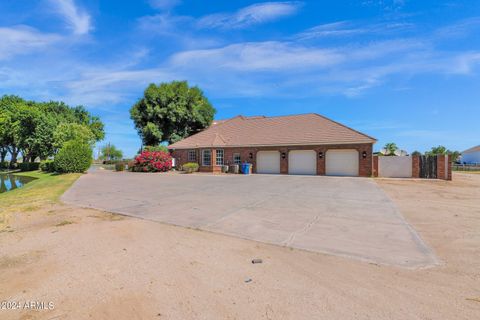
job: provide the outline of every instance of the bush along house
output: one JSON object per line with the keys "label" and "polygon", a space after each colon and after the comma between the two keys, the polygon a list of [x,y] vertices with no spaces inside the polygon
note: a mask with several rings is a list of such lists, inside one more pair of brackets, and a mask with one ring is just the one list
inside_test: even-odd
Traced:
{"label": "bush along house", "polygon": [[207,129],[175,143],[168,147],[178,166],[190,162],[199,163],[199,171],[206,172],[220,172],[223,165],[236,164],[247,162],[253,164],[253,173],[272,174],[328,175],[337,176],[357,176],[368,177],[372,175],[372,149],[376,139],[320,115],[312,113],[307,114],[271,117],[259,116],[249,117],[239,116],[226,120],[216,121]]}

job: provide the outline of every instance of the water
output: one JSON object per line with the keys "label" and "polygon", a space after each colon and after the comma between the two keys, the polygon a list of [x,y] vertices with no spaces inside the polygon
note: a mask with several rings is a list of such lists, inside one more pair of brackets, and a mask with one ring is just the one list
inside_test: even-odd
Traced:
{"label": "water", "polygon": [[9,174],[0,174],[0,193],[6,192],[23,186],[23,185],[36,179],[30,177],[20,176]]}

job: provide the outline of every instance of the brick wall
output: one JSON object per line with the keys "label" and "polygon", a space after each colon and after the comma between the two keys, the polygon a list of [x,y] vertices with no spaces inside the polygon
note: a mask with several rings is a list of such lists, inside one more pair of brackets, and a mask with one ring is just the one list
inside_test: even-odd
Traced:
{"label": "brick wall", "polygon": [[[233,157],[235,153],[239,153],[242,162],[247,162],[253,164],[253,172],[256,172],[256,154],[260,151],[279,151],[281,155],[280,160],[280,170],[282,174],[288,174],[288,153],[292,150],[314,150],[317,155],[317,175],[325,175],[325,159],[327,151],[333,149],[356,149],[359,153],[359,176],[368,177],[372,175],[373,148],[372,144],[353,144],[351,145],[332,145],[310,146],[297,146],[275,147],[251,147],[229,148],[223,148],[224,152],[224,164],[234,164]],[[200,149],[196,149],[197,161],[200,165],[200,171],[207,172],[221,172],[221,166],[215,166],[215,149],[212,149],[212,166],[205,167],[201,165],[201,153]],[[188,150],[174,150],[171,155],[177,159],[177,165],[182,165],[187,162]],[[363,152],[366,152],[366,159],[363,158]]]}

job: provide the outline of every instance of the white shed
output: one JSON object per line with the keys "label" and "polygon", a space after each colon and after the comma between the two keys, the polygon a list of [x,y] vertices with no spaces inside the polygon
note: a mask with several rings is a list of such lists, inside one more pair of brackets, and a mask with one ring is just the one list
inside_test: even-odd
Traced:
{"label": "white shed", "polygon": [[473,147],[469,149],[462,152],[461,159],[460,161],[463,163],[470,164],[475,164],[480,163],[480,144],[479,146]]}

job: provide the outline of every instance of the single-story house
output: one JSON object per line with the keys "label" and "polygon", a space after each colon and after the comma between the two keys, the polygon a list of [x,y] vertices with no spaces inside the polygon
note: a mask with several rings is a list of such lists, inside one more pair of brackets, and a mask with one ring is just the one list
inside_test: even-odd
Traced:
{"label": "single-story house", "polygon": [[247,162],[253,164],[253,173],[277,174],[360,176],[366,177],[372,175],[372,150],[376,139],[315,113],[272,117],[258,116],[251,117],[239,116],[221,121],[214,121],[210,127],[200,132],[168,146],[178,166],[190,162],[197,162],[201,172],[220,172],[222,165],[237,164]]}
{"label": "single-story house", "polygon": [[461,160],[459,160],[463,163],[470,164],[476,164],[480,163],[480,144],[479,146],[473,147],[462,152],[461,155]]}

